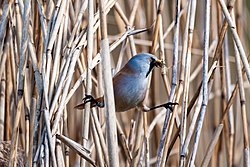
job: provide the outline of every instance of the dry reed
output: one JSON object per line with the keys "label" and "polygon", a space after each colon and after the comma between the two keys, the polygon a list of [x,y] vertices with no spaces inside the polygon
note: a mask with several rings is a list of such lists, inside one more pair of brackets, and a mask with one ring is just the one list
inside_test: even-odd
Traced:
{"label": "dry reed", "polygon": [[[249,94],[250,72],[248,57],[250,34],[249,30],[250,2],[240,0],[206,0],[202,1],[190,0],[153,1],[139,0],[132,1],[118,0],[60,0],[56,1],[0,0],[0,166],[7,166],[88,166],[242,166],[250,166],[249,153],[249,110],[250,98]],[[173,111],[162,109],[147,113],[138,108],[122,113],[115,113],[115,108],[112,84],[112,77],[131,57],[140,52],[151,52],[166,63],[162,69],[155,69],[152,73],[145,102],[149,107],[170,101],[179,103]],[[105,95],[105,109],[93,108],[87,103],[84,110],[78,111],[73,107],[80,102],[86,93],[96,97]]]}

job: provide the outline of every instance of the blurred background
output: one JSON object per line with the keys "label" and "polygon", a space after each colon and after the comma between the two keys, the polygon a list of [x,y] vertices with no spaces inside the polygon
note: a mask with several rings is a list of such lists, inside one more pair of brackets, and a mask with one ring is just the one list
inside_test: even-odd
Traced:
{"label": "blurred background", "polygon": [[[250,2],[246,0],[206,0],[201,1],[193,0],[105,0],[104,5],[105,13],[107,17],[107,29],[110,48],[112,74],[115,74],[134,55],[141,52],[148,52],[165,61],[166,65],[163,69],[154,69],[150,78],[145,104],[149,107],[168,102],[171,95],[170,91],[176,85],[172,99],[179,104],[170,115],[166,132],[162,159],[157,159],[166,111],[159,109],[145,114],[138,108],[121,113],[115,113],[119,124],[118,137],[120,166],[156,166],[157,162],[164,166],[189,166],[196,142],[198,147],[194,162],[195,166],[238,166],[249,165],[249,122],[250,92],[249,81],[244,73],[237,72],[236,57],[241,55],[236,47],[230,25],[225,31],[221,30],[227,23],[220,5],[222,1],[226,4],[234,19],[238,36],[243,47],[246,58],[250,53],[249,46],[250,34],[249,30]],[[88,17],[89,13],[87,0],[44,1],[40,0],[33,1],[23,0],[0,0],[0,97],[0,141],[8,147],[6,156],[1,157],[3,162],[14,162],[15,152],[15,145],[19,146],[18,152],[26,165],[47,166],[55,163],[59,166],[91,166],[89,162],[84,163],[79,154],[53,135],[55,132],[82,144],[87,135],[87,142],[84,146],[90,151],[89,157],[99,166],[108,166],[105,112],[105,109],[93,108],[91,115],[87,117],[83,110],[77,110],[73,107],[80,103],[85,96],[87,59],[87,49]],[[197,123],[200,117],[201,104],[198,100],[199,87],[203,80],[204,31],[206,2],[210,2],[209,56],[208,69],[216,62],[209,84],[208,101],[199,140],[195,142]],[[94,32],[92,60],[92,97],[99,97],[104,94],[103,87],[100,51],[100,26],[98,1],[94,0],[94,23],[92,28]],[[173,66],[177,67],[176,79],[177,83],[173,86]],[[183,154],[184,141],[188,150]],[[241,69],[245,67],[241,62],[237,68]],[[45,127],[51,127],[52,133],[47,131]],[[218,47],[222,39],[222,48]],[[239,77],[244,83],[238,83]],[[195,126],[190,130],[190,124]],[[179,133],[178,127],[183,127]],[[231,96],[233,101],[228,102]],[[96,149],[101,145],[101,150]],[[22,149],[25,154],[20,154]],[[190,139],[186,138],[190,133]],[[7,145],[5,141],[11,141]],[[53,151],[50,145],[52,141]]]}

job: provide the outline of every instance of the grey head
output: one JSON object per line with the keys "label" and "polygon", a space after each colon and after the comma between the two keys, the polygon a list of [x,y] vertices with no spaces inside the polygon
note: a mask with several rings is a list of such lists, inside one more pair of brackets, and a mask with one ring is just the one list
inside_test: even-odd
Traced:
{"label": "grey head", "polygon": [[140,53],[134,56],[128,61],[127,66],[129,66],[130,69],[137,72],[138,74],[138,72],[146,77],[148,77],[148,76],[155,66],[156,67],[162,67],[164,63],[155,56],[149,53]]}

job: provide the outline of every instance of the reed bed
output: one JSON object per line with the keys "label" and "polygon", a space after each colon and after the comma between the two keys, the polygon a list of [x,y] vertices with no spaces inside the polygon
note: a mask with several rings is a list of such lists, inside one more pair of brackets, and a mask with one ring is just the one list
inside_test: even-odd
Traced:
{"label": "reed bed", "polygon": [[[62,167],[77,166],[110,166],[114,167],[121,166],[213,166],[250,166],[249,143],[250,72],[249,61],[249,31],[250,3],[246,0],[200,0],[156,0],[60,0],[54,1],[30,0],[0,0],[0,129],[0,165],[5,166],[58,166]],[[171,101],[180,103],[173,110],[159,109],[146,113],[137,108],[121,113],[115,113],[115,108],[112,83],[112,76],[133,56],[141,52],[152,53],[165,62],[166,66],[160,69],[155,69],[150,77],[150,82],[144,103],[148,106],[153,106]],[[86,93],[97,97],[104,96],[106,103],[105,108],[93,108],[87,103],[84,110],[78,110],[73,107],[82,102]]]}

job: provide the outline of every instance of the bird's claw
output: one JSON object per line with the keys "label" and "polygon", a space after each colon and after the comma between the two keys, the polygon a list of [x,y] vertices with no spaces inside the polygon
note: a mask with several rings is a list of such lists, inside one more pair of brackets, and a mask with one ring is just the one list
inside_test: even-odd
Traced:
{"label": "bird's claw", "polygon": [[87,95],[87,93],[83,99],[82,100],[84,101],[84,105],[85,104],[89,102],[95,102],[96,103],[97,102],[93,97],[92,95]]}
{"label": "bird's claw", "polygon": [[174,102],[176,103],[170,102],[163,104],[163,107],[167,108],[165,109],[170,109],[171,112],[173,112],[173,106],[178,105],[178,103]]}
{"label": "bird's claw", "polygon": [[87,95],[87,93],[83,99],[84,102],[83,103],[84,105],[89,102],[92,103],[90,102],[94,103],[97,107],[103,107],[103,104],[95,99],[92,95]]}
{"label": "bird's claw", "polygon": [[95,100],[95,98],[91,95],[87,95],[87,93],[83,99],[84,102],[83,103],[84,105],[89,102],[93,102],[94,103],[98,106],[98,104],[99,102]]}
{"label": "bird's claw", "polygon": [[173,111],[173,107],[174,105],[178,105],[178,103],[169,102],[164,104],[163,104],[153,107],[148,110],[145,111],[150,111],[155,109],[163,107],[170,110],[172,113]]}

